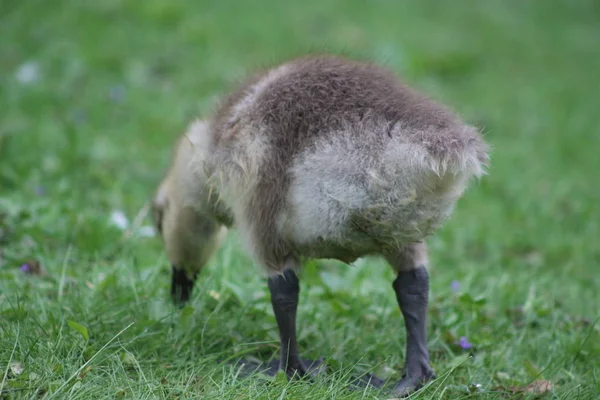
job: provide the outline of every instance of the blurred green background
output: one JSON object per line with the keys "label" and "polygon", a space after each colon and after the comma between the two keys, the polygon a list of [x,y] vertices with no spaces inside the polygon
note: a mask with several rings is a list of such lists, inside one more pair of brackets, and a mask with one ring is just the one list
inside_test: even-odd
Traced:
{"label": "blurred green background", "polygon": [[[552,381],[555,399],[596,398],[600,390],[600,308],[600,162],[597,154],[600,147],[600,3],[596,1],[341,1],[232,1],[150,0],[144,1],[6,0],[0,1],[0,377],[2,398],[56,397],[61,398],[386,398],[376,391],[348,391],[346,375],[368,370],[397,379],[402,365],[405,335],[391,287],[392,271],[380,261],[367,258],[350,267],[330,262],[313,262],[305,267],[299,315],[299,342],[306,357],[327,356],[329,376],[314,385],[251,378],[243,380],[215,359],[254,357],[264,361],[277,356],[277,332],[264,281],[232,235],[200,278],[192,303],[180,312],[169,304],[169,267],[157,237],[148,237],[143,208],[167,167],[174,139],[194,117],[209,114],[217,99],[250,70],[309,52],[333,52],[376,61],[393,69],[408,83],[459,111],[467,121],[480,127],[493,147],[490,173],[468,191],[449,223],[430,241],[432,294],[429,331],[432,362],[440,378],[415,398],[507,398],[535,379]],[[466,350],[455,344],[464,335],[474,346]]]}

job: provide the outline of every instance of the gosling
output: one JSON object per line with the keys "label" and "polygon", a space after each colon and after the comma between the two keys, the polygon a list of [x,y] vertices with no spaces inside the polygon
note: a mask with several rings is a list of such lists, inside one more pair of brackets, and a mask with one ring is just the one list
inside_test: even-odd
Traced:
{"label": "gosling", "polygon": [[349,263],[360,257],[376,255],[386,259],[397,275],[392,285],[403,317],[407,334],[405,367],[402,379],[393,387],[397,395],[406,396],[436,377],[429,361],[426,332],[429,284],[426,240],[447,220],[472,179],[483,176],[489,160],[489,149],[478,130],[464,122],[450,110],[405,85],[390,71],[373,63],[329,55],[302,57],[256,73],[222,101],[209,119],[194,121],[178,141],[170,168],[153,199],[153,217],[172,266],[171,294],[178,303],[188,301],[198,274],[219,246],[228,228],[236,227],[248,253],[266,271],[273,309],[280,335],[281,351],[280,367],[289,377],[307,375],[307,369],[299,357],[296,335],[296,314],[300,289],[298,275],[302,260],[327,258]]}

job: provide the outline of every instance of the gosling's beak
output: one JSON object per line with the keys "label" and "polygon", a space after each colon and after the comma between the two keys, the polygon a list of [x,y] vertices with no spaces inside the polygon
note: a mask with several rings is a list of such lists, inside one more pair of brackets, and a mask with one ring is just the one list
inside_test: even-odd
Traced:
{"label": "gosling's beak", "polygon": [[192,291],[197,275],[195,272],[190,280],[190,278],[185,270],[175,265],[172,265],[172,274],[171,295],[174,302],[180,307],[184,305],[188,302],[191,295]]}

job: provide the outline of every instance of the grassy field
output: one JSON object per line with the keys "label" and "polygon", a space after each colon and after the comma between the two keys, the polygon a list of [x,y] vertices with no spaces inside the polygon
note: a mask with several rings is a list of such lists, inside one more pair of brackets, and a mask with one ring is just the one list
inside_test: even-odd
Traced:
{"label": "grassy field", "polygon": [[[600,7],[598,1],[502,1],[410,2],[341,0],[296,2],[269,0],[258,2],[170,0],[84,2],[73,0],[1,0],[0,17],[0,398],[265,399],[370,399],[390,397],[375,389],[350,390],[349,378],[368,371],[382,378],[399,379],[404,350],[404,327],[391,286],[393,271],[379,260],[364,259],[351,266],[330,262],[312,262],[304,269],[298,322],[301,351],[306,358],[325,357],[326,374],[312,385],[263,376],[245,377],[225,361],[242,358],[267,362],[278,356],[278,336],[265,281],[232,234],[199,279],[191,304],[180,311],[169,300],[170,269],[158,238],[149,236],[143,208],[167,166],[173,140],[193,117],[209,113],[217,97],[249,69],[310,51],[330,51],[378,61],[396,70],[407,82],[458,110],[469,121],[480,126],[494,149],[489,176],[474,184],[442,232],[430,239],[432,292],[428,340],[438,379],[413,399],[528,398],[525,387],[536,379],[550,382],[554,389],[543,396],[554,399],[597,399],[600,395],[600,99],[598,88],[600,65]],[[127,217],[118,227],[120,211]]]}

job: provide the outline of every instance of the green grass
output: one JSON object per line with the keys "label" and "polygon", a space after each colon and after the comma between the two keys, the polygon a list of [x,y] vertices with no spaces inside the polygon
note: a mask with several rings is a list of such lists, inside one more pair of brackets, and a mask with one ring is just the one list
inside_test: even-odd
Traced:
{"label": "green grass", "polygon": [[[217,360],[251,357],[266,361],[278,356],[277,332],[265,282],[232,235],[200,277],[191,305],[179,311],[169,301],[170,270],[159,240],[123,232],[110,223],[110,212],[121,209],[132,221],[146,203],[168,164],[173,140],[194,116],[209,113],[217,97],[247,70],[312,50],[328,50],[373,59],[394,68],[408,82],[458,110],[468,120],[482,127],[494,149],[490,174],[472,187],[444,229],[430,241],[432,294],[429,327],[431,358],[439,378],[414,399],[512,398],[500,389],[545,378],[555,385],[552,399],[597,399],[600,394],[600,160],[600,97],[598,93],[600,10],[597,1],[488,1],[432,2],[357,1],[300,2],[265,0],[253,6],[251,2],[172,0],[82,2],[73,0],[2,0],[0,8],[0,288],[0,399],[39,398],[370,399],[387,397],[375,390],[347,390],[348,375],[367,371],[397,379],[403,360],[405,333],[391,286],[393,272],[379,260],[364,260],[351,267],[329,262],[310,263],[303,272],[298,334],[303,357],[327,357],[328,375],[313,385],[259,377],[242,379],[236,370]],[[26,62],[37,67],[37,80],[25,85],[15,77]],[[37,259],[47,274],[30,276],[20,271],[21,263]],[[463,335],[475,346],[468,352],[453,344]],[[455,279],[461,286],[455,293],[450,286]]]}

